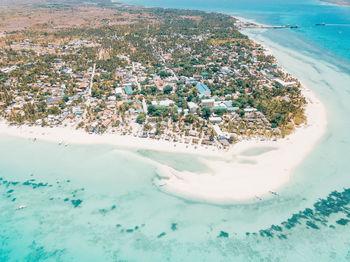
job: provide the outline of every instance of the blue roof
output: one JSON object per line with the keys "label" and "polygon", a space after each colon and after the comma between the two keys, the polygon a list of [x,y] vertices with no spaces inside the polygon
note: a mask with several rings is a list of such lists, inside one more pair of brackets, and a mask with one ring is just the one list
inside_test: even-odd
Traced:
{"label": "blue roof", "polygon": [[128,95],[134,94],[133,93],[133,91],[131,86],[126,86],[124,90]]}
{"label": "blue roof", "polygon": [[210,92],[210,90],[206,85],[202,83],[198,83],[196,87],[197,87],[199,93]]}
{"label": "blue roof", "polygon": [[215,106],[211,108],[214,110],[226,109],[226,107],[224,106]]}

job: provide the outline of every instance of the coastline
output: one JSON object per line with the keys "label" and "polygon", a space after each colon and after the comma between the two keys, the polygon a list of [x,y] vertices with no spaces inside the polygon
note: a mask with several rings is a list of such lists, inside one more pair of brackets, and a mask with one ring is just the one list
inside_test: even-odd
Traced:
{"label": "coastline", "polygon": [[[302,92],[307,101],[305,112],[308,123],[298,128],[290,135],[285,138],[274,141],[261,141],[261,139],[254,139],[242,141],[230,147],[229,151],[223,151],[213,147],[197,146],[171,142],[162,140],[160,141],[147,138],[140,138],[126,135],[106,134],[101,135],[89,134],[82,130],[76,130],[70,127],[58,127],[52,128],[46,127],[30,126],[10,126],[4,121],[0,121],[0,135],[21,137],[27,139],[36,139],[64,145],[71,144],[106,144],[124,148],[144,149],[182,154],[193,154],[200,157],[200,160],[213,172],[199,174],[185,171],[181,172],[152,160],[144,158],[152,164],[157,166],[160,178],[155,178],[154,182],[163,191],[183,197],[207,202],[220,203],[258,199],[278,190],[289,181],[294,170],[313,149],[317,143],[326,132],[327,120],[325,107],[312,91],[303,84]],[[270,149],[263,153],[255,155],[245,155],[246,151]],[[291,63],[297,63],[297,58],[286,55],[285,59],[289,59]],[[265,47],[268,52],[274,54],[274,50]],[[261,44],[259,40],[254,39],[248,34],[250,39]],[[302,83],[302,79],[298,79]]]}
{"label": "coastline", "polygon": [[[210,160],[206,159],[202,162],[215,172],[214,173],[200,174],[196,174],[188,172],[180,172],[170,169],[164,175],[162,179],[157,180],[158,185],[162,185],[162,190],[177,195],[194,200],[204,201],[219,204],[223,204],[238,201],[246,201],[254,199],[260,200],[265,197],[279,190],[288,183],[291,178],[296,167],[306,158],[326,132],[327,120],[325,107],[310,89],[304,88],[303,93],[308,102],[305,112],[307,116],[307,124],[297,129],[290,135],[285,138],[274,141],[266,141],[252,140],[240,142],[233,146],[230,151],[226,153],[226,158],[222,160]],[[268,149],[263,154],[248,156],[244,154],[252,150],[258,150],[261,149]]]}
{"label": "coastline", "polygon": [[[193,154],[200,157],[207,157],[199,159],[213,172],[201,174],[188,172],[181,172],[150,159],[138,155],[157,167],[161,179],[155,179],[155,183],[164,191],[172,194],[191,199],[216,203],[223,203],[249,200],[266,196],[272,191],[276,191],[288,182],[294,170],[312,150],[325,132],[327,123],[325,109],[323,105],[310,89],[303,88],[303,93],[308,102],[305,111],[307,118],[307,124],[298,128],[290,135],[285,138],[274,141],[263,141],[256,139],[242,141],[234,145],[227,151],[220,151],[215,148],[195,147],[184,144],[165,141],[156,141],[148,139],[112,134],[97,135],[89,134],[84,131],[61,127],[52,128],[20,126],[22,127],[9,126],[4,120],[0,124],[0,135],[13,136],[31,140],[36,139],[49,142],[60,143],[64,146],[68,144],[106,144],[126,148],[143,149],[183,154]],[[244,152],[259,148],[269,148],[273,150],[254,156],[245,156]],[[209,160],[210,156],[219,160]]]}

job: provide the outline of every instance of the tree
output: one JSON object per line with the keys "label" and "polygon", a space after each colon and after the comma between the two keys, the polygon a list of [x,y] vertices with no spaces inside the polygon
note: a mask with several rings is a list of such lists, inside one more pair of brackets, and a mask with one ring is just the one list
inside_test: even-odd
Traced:
{"label": "tree", "polygon": [[148,107],[148,114],[151,115],[156,111],[156,110],[155,106],[151,105],[149,106]]}
{"label": "tree", "polygon": [[229,140],[228,140],[230,144],[235,143],[236,142],[236,138],[234,136],[230,136]]}
{"label": "tree", "polygon": [[220,115],[218,116],[222,116],[225,112],[226,114],[226,110],[224,109],[216,109],[215,112],[215,114]]}
{"label": "tree", "polygon": [[164,89],[164,91],[163,89],[164,94],[170,94],[172,92],[173,88],[172,86],[167,85]]}
{"label": "tree", "polygon": [[196,119],[196,118],[193,114],[189,114],[186,116],[186,120],[185,121],[189,123],[193,123]]}
{"label": "tree", "polygon": [[69,100],[69,96],[65,95],[64,95],[62,99],[64,102],[68,102]]}
{"label": "tree", "polygon": [[138,124],[143,124],[146,118],[146,115],[143,113],[142,113],[138,115],[136,121]]}
{"label": "tree", "polygon": [[205,119],[209,119],[209,118],[211,115],[211,111],[208,107],[204,107],[202,108],[202,112],[201,116]]}

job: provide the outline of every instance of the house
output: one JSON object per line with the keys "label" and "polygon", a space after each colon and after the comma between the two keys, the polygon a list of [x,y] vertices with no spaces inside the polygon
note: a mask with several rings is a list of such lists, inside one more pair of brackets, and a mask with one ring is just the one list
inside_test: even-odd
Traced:
{"label": "house", "polygon": [[174,101],[173,101],[169,99],[164,99],[166,100],[162,100],[158,102],[154,100],[154,101],[151,102],[153,106],[164,107],[169,107],[169,106],[174,104]]}
{"label": "house", "polygon": [[83,82],[79,84],[79,89],[84,90],[82,89],[87,89],[89,87],[89,83],[85,82]]}
{"label": "house", "polygon": [[188,102],[188,106],[191,113],[192,113],[196,112],[199,107],[196,103],[192,102]]}
{"label": "house", "polygon": [[83,113],[83,109],[81,107],[77,106],[72,108],[72,113],[74,113],[76,115],[82,115]]}
{"label": "house", "polygon": [[203,78],[203,76],[201,75],[196,75],[198,74],[194,75],[193,74],[193,78],[198,81],[202,80]]}
{"label": "house", "polygon": [[57,104],[58,104],[58,102],[62,99],[58,97],[48,97],[46,98],[46,102],[48,105]]}
{"label": "house", "polygon": [[210,122],[215,124],[220,123],[222,122],[222,118],[217,116],[218,117],[213,116],[209,118],[209,120]]}
{"label": "house", "polygon": [[115,91],[116,95],[123,95],[123,89],[119,87],[114,89],[116,90]]}
{"label": "house", "polygon": [[198,83],[197,86],[196,86],[200,97],[201,96],[210,96],[211,94],[211,92],[207,85],[206,85],[202,83]]}
{"label": "house", "polygon": [[111,121],[110,117],[109,119],[107,119],[102,122],[102,126],[106,128],[107,127],[108,127],[111,122]]}
{"label": "house", "polygon": [[295,81],[287,82],[286,82],[279,78],[275,78],[277,79],[274,79],[274,81],[280,84],[285,87],[295,86],[296,84],[296,82]]}
{"label": "house", "polygon": [[248,113],[249,112],[253,112],[258,110],[254,108],[246,108],[245,107],[244,112]]}
{"label": "house", "polygon": [[204,99],[201,101],[201,105],[204,107],[210,107],[210,108],[214,106],[215,100],[213,99]]}
{"label": "house", "polygon": [[108,98],[108,102],[109,101],[115,102],[116,100],[116,96],[109,96]]}
{"label": "house", "polygon": [[10,73],[12,71],[17,69],[19,67],[15,66],[13,66],[3,69],[0,70],[2,73]]}
{"label": "house", "polygon": [[124,90],[126,94],[131,95],[133,94],[133,90],[131,85],[126,85],[128,86],[125,86]]}

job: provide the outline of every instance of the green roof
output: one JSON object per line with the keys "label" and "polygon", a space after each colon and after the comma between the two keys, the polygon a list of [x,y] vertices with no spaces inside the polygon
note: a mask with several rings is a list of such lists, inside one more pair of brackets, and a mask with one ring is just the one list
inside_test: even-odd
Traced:
{"label": "green roof", "polygon": [[124,90],[126,94],[127,93],[128,95],[132,95],[133,93],[132,87],[130,86],[126,86]]}

